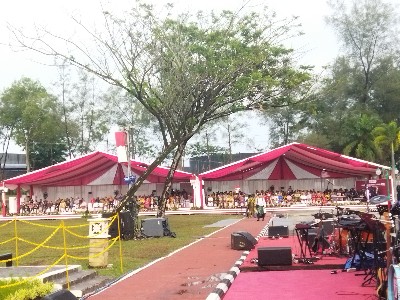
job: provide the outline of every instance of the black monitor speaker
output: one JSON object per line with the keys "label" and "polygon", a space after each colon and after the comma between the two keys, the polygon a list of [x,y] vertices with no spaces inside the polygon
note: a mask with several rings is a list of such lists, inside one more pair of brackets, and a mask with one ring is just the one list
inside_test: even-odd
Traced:
{"label": "black monitor speaker", "polygon": [[258,253],[258,265],[261,266],[279,266],[292,265],[292,257],[291,248],[289,247],[261,247],[257,249]]}
{"label": "black monitor speaker", "polygon": [[250,233],[243,231],[239,231],[231,234],[231,248],[235,250],[250,250],[254,248],[257,243],[257,241]]}
{"label": "black monitor speaker", "polygon": [[289,231],[288,226],[269,226],[268,229],[268,237],[273,238],[284,237],[288,237],[289,235]]}

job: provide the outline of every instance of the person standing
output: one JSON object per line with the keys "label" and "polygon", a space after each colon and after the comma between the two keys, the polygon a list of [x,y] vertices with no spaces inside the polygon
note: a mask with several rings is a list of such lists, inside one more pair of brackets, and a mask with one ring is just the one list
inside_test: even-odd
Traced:
{"label": "person standing", "polygon": [[264,198],[261,194],[257,194],[256,202],[257,216],[257,220],[258,222],[261,217],[264,222],[265,213],[264,210],[266,206],[266,203]]}
{"label": "person standing", "polygon": [[255,213],[255,199],[254,194],[251,194],[248,198],[247,204],[247,208],[246,212],[247,218],[254,217]]}

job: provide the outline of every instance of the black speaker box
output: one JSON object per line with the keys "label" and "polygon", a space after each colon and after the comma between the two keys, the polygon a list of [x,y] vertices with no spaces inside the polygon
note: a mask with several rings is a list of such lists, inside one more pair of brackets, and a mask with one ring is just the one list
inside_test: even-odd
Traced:
{"label": "black speaker box", "polygon": [[289,247],[261,247],[259,248],[258,249],[258,265],[261,266],[279,266],[292,265],[292,255],[291,248]]}
{"label": "black speaker box", "polygon": [[268,237],[285,237],[289,237],[289,230],[288,226],[269,226],[268,229]]}
{"label": "black speaker box", "polygon": [[121,226],[120,225],[122,237],[125,240],[134,238],[135,228],[135,221],[130,211],[126,211],[124,212],[120,212],[119,215]]}
{"label": "black speaker box", "polygon": [[231,234],[231,248],[235,250],[250,250],[254,248],[257,243],[257,241],[250,233],[242,231],[238,232],[235,232]]}
{"label": "black speaker box", "polygon": [[[120,229],[121,236],[120,237],[124,239],[132,239],[134,236],[135,223],[133,218],[131,212],[127,211],[119,213]],[[115,218],[109,225],[109,229],[108,233],[112,239],[118,236],[118,218]],[[101,218],[107,218],[112,219],[115,215],[115,213],[103,213]]]}
{"label": "black speaker box", "polygon": [[41,299],[43,300],[77,300],[77,296],[76,298],[69,290],[62,289],[64,290],[60,290],[46,296]]}
{"label": "black speaker box", "polygon": [[[109,223],[109,228],[108,233],[112,239],[118,236],[118,222],[116,217],[113,221],[114,222]],[[116,213],[102,213],[102,218],[105,218],[112,219],[115,214]]]}
{"label": "black speaker box", "polygon": [[236,233],[241,235],[243,236],[250,241],[253,245],[254,247],[258,242],[253,236],[253,235],[248,232],[244,231],[237,231]]}
{"label": "black speaker box", "polygon": [[161,237],[167,235],[168,232],[170,232],[168,222],[166,218],[149,218],[147,219],[143,219],[141,222],[141,227],[142,233],[144,236],[151,237]]}

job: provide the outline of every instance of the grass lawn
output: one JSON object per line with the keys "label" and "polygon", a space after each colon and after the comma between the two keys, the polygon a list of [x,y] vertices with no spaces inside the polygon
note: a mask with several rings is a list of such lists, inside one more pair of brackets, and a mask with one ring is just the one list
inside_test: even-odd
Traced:
{"label": "grass lawn", "polygon": [[[110,250],[108,261],[113,268],[99,269],[99,273],[105,275],[118,276],[142,266],[190,243],[205,235],[209,234],[219,229],[214,227],[203,227],[221,220],[235,218],[240,219],[242,215],[170,215],[168,221],[171,231],[176,233],[176,238],[166,237],[122,241],[123,265],[122,272],[120,266],[120,250],[118,241]],[[28,221],[16,221],[17,235],[25,241],[18,241],[18,256],[22,258],[18,259],[18,265],[52,265],[64,254],[64,236],[62,228],[58,228],[62,221],[57,220]],[[70,232],[65,231],[67,254],[75,258],[68,258],[67,263],[64,259],[57,264],[80,264],[84,269],[88,267],[89,239],[78,236],[88,236],[88,221],[83,218],[63,221],[66,227]],[[5,222],[0,222],[0,253],[12,252],[16,258],[16,241],[2,243],[15,237],[15,227],[14,221],[4,226]],[[17,261],[13,261],[13,266],[17,265]],[[43,245],[38,248],[38,244]],[[72,247],[76,249],[67,249]]]}

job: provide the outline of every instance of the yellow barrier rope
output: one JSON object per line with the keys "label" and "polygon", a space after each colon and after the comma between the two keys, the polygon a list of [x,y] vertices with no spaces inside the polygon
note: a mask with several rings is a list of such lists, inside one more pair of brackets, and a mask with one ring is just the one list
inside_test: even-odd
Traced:
{"label": "yellow barrier rope", "polygon": [[17,228],[16,215],[14,218],[14,229],[15,245],[16,260],[16,265],[17,267],[19,263],[18,260],[18,235]]}
{"label": "yellow barrier rope", "polygon": [[[61,227],[60,225],[60,227],[53,231],[53,233],[40,244],[36,247],[32,249],[32,250],[25,253],[21,255],[20,256],[16,254],[16,257],[11,259],[12,260],[16,260],[14,261],[18,262],[18,259],[21,258],[25,257],[31,254],[36,251],[36,250],[40,248],[52,238],[58,231]],[[17,240],[19,239],[18,237]]]}
{"label": "yellow barrier rope", "polygon": [[[79,238],[89,239],[87,235],[81,235],[69,230],[73,228],[88,227],[89,224],[76,225],[70,226],[66,226],[63,220],[59,226],[36,224],[38,223],[31,222],[24,220],[20,220],[20,222],[31,225],[42,227],[55,229],[47,238],[40,243],[33,242],[18,236],[17,218],[0,226],[1,227],[8,225],[14,222],[14,237],[6,241],[0,242],[0,245],[15,240],[15,257],[5,260],[0,260],[0,262],[5,262],[15,260],[17,267],[19,260],[30,255],[41,248],[64,250],[64,254],[53,264],[39,273],[12,284],[0,286],[2,288],[9,286],[13,286],[21,284],[38,276],[46,272],[64,259],[66,268],[67,286],[69,290],[70,286],[68,268],[68,258],[79,260],[86,260],[97,257],[110,250],[110,248],[114,246],[117,241],[119,241],[119,249],[121,273],[123,270],[122,249],[119,214],[115,214],[112,218],[109,218],[108,226],[105,227],[100,234],[103,233],[110,228],[111,224],[117,219],[118,225],[118,231],[119,235],[115,238],[110,240],[111,242],[102,252],[85,257],[75,256],[67,253],[68,251],[93,247],[97,247],[99,245],[104,245],[104,240],[100,242],[91,244],[86,246],[77,246],[67,247],[67,239],[66,234],[68,233]],[[63,231],[63,247],[46,245],[58,232],[61,228]],[[19,241],[35,246],[33,249],[21,255],[18,252],[19,245],[18,244]]]}
{"label": "yellow barrier rope", "polygon": [[18,220],[19,222],[27,224],[34,226],[49,228],[53,228],[54,229],[58,227],[60,225],[55,226],[57,225],[45,225],[32,222],[25,220]]}
{"label": "yellow barrier rope", "polygon": [[92,255],[85,257],[80,257],[76,256],[68,255],[69,258],[72,258],[78,260],[84,260],[97,257],[103,254],[111,248],[116,242],[119,238],[120,237],[116,237],[116,238],[109,240],[113,242],[110,244],[102,251],[93,255]]}
{"label": "yellow barrier rope", "polygon": [[9,220],[11,221],[5,222],[5,223],[0,225],[0,228],[4,227],[12,223],[14,220]]}
{"label": "yellow barrier rope", "polygon": [[67,288],[69,291],[70,287],[69,277],[68,266],[68,258],[66,246],[66,239],[65,228],[64,221],[61,221],[61,223],[63,231],[63,235],[64,253],[65,258],[66,272],[66,276]]}
{"label": "yellow barrier rope", "polygon": [[1,285],[0,284],[0,289],[3,288],[15,286],[22,284],[43,274],[50,270],[52,268],[60,262],[64,257],[64,255],[63,255],[55,262],[54,263],[43,270],[34,275],[29,277],[25,277],[20,281],[11,284]]}
{"label": "yellow barrier rope", "polygon": [[[123,269],[122,252],[122,243],[120,238],[119,239],[119,248],[120,252],[119,250],[120,260],[120,267],[121,273],[123,273]],[[120,218],[119,214],[117,214],[118,218],[118,237],[122,237],[121,236],[120,222]]]}
{"label": "yellow barrier rope", "polygon": [[[28,240],[22,239],[24,238],[19,238],[20,241],[36,246],[42,245],[41,246],[44,248],[58,250],[64,250],[64,247],[52,246],[47,245],[43,245],[40,243],[36,243]],[[90,245],[86,245],[84,246],[75,246],[65,248],[68,250],[73,250],[89,248],[90,246]],[[91,245],[93,246],[99,246],[103,244],[101,243],[95,243]]]}
{"label": "yellow barrier rope", "polygon": [[14,240],[16,238],[14,237],[12,238],[11,238],[8,240],[1,242],[0,241],[0,245],[5,244]]}
{"label": "yellow barrier rope", "polygon": [[72,235],[76,237],[81,238],[87,239],[88,237],[88,235],[82,235],[75,233],[71,231],[66,228],[65,227],[65,231]]}
{"label": "yellow barrier rope", "polygon": [[78,225],[69,225],[65,227],[67,228],[74,228],[87,227],[90,225],[88,224],[82,224]]}
{"label": "yellow barrier rope", "polygon": [[[117,213],[116,215],[112,217],[109,221],[109,222],[106,227],[105,225],[101,232],[98,233],[98,235],[100,235],[108,231],[111,226],[112,222],[114,222],[118,215]],[[86,235],[81,235],[71,231],[68,229],[67,228],[71,228],[74,226],[66,226],[65,229],[70,234],[79,238],[88,238],[88,236]],[[87,226],[89,226],[88,224]]]}

